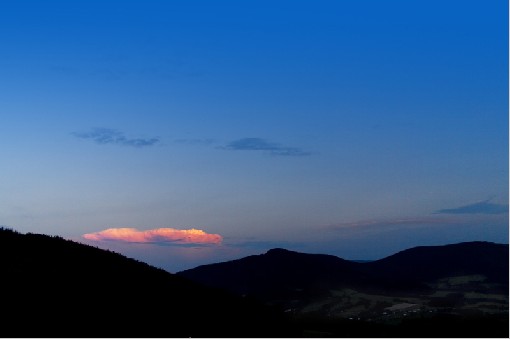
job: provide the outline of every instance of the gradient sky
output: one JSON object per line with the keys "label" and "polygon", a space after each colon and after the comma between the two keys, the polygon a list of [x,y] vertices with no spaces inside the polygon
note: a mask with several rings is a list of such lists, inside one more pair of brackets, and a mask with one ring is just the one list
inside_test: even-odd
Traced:
{"label": "gradient sky", "polygon": [[409,247],[479,240],[508,243],[508,1],[433,0],[237,1],[22,1],[0,3],[0,157],[0,224],[19,231],[56,235],[118,252],[173,272],[203,264],[234,259],[280,247],[304,252],[333,254],[348,259],[378,259]]}

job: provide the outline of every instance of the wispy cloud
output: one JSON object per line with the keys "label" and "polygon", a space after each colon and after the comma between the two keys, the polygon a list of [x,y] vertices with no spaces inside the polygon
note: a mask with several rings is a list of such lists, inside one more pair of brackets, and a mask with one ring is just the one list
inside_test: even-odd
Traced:
{"label": "wispy cloud", "polygon": [[264,151],[268,152],[272,155],[279,156],[307,156],[312,154],[297,147],[288,147],[273,143],[261,138],[243,138],[232,141],[222,148],[227,150],[250,151]]}
{"label": "wispy cloud", "polygon": [[435,217],[426,216],[422,217],[415,217],[403,218],[363,220],[359,221],[338,223],[325,226],[331,229],[364,228],[386,228],[394,226],[401,226],[422,225],[439,224],[443,224],[452,223],[458,221],[451,218],[441,217]]}
{"label": "wispy cloud", "polygon": [[437,213],[429,215],[404,217],[400,218],[379,218],[337,223],[319,226],[322,229],[336,232],[343,236],[351,236],[355,235],[360,236],[377,234],[389,232],[397,232],[421,229],[436,230],[459,230],[465,227],[478,227],[483,230],[488,227],[492,228],[507,227],[508,223],[508,216],[502,213],[484,214],[463,214],[439,215]]}
{"label": "wispy cloud", "polygon": [[76,132],[72,133],[75,137],[83,139],[89,139],[99,144],[116,144],[126,146],[135,147],[139,148],[142,147],[153,146],[161,141],[157,138],[130,138],[126,137],[123,133],[114,129],[104,128],[95,128],[88,132]]}
{"label": "wispy cloud", "polygon": [[171,228],[163,228],[141,231],[134,228],[111,228],[99,232],[84,234],[83,237],[88,240],[99,241],[114,241],[136,243],[176,244],[178,245],[201,244],[212,244],[216,245],[222,243],[222,237],[218,234],[210,234],[198,229],[188,229],[182,230]]}
{"label": "wispy cloud", "polygon": [[499,214],[508,213],[509,209],[508,205],[492,203],[490,203],[490,199],[483,201],[454,208],[446,209],[442,209],[433,213],[438,214]]}

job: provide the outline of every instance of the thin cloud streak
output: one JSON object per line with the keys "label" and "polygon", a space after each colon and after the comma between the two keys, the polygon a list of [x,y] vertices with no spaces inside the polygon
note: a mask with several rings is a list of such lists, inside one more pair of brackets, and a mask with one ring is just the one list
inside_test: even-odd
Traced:
{"label": "thin cloud streak", "polygon": [[77,132],[71,133],[76,137],[82,139],[89,139],[95,142],[95,143],[103,145],[108,144],[114,144],[133,147],[139,148],[142,147],[153,146],[161,141],[157,138],[127,138],[123,133],[113,129],[105,128],[96,128],[88,132]]}
{"label": "thin cloud streak", "polygon": [[444,232],[448,229],[448,232],[474,226],[489,229],[493,232],[500,230],[503,227],[507,228],[508,224],[508,214],[465,214],[463,215],[459,214],[457,215],[449,215],[439,216],[435,215],[395,218],[386,218],[366,220],[362,220],[350,222],[341,222],[318,227],[325,231],[334,232],[339,236],[344,238],[349,237],[356,237],[393,232],[398,232],[409,231],[415,229],[429,229]]}
{"label": "thin cloud streak", "polygon": [[508,205],[490,203],[491,198],[480,202],[466,205],[455,208],[447,209],[442,209],[433,213],[437,214],[501,214],[508,213],[509,209]]}
{"label": "thin cloud streak", "polygon": [[209,244],[216,245],[221,244],[223,238],[218,234],[210,234],[198,229],[192,229],[182,230],[171,228],[163,228],[141,231],[134,228],[110,228],[99,232],[84,234],[83,237],[88,240],[99,241],[115,241],[133,243],[177,244],[183,245],[198,244]]}
{"label": "thin cloud streak", "polygon": [[264,151],[268,152],[272,155],[279,156],[306,156],[311,155],[311,153],[295,147],[287,147],[283,146],[273,143],[261,138],[243,138],[232,141],[222,148],[227,150],[246,151]]}
{"label": "thin cloud streak", "polygon": [[352,222],[339,223],[333,224],[326,226],[327,228],[332,229],[339,229],[362,228],[381,228],[395,226],[416,225],[439,224],[444,224],[455,223],[459,221],[453,218],[441,217],[432,217],[426,216],[424,217],[403,218],[387,219],[382,219],[364,220]]}

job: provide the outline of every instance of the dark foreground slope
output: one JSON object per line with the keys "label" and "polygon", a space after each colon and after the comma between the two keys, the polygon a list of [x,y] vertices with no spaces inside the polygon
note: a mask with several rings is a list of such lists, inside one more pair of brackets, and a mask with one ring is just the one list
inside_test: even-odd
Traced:
{"label": "dark foreground slope", "polygon": [[189,280],[115,253],[55,237],[37,234],[21,234],[10,230],[0,229],[0,313],[0,337],[279,337],[300,335],[289,330],[285,321],[279,313],[257,303],[217,290],[204,287]]}
{"label": "dark foreground slope", "polygon": [[509,249],[507,244],[498,244],[487,242],[468,242],[457,244],[411,248],[380,260],[362,263],[351,261],[328,255],[308,254],[278,249],[271,250],[264,254],[251,256],[227,262],[200,266],[177,274],[207,285],[254,297],[268,304],[280,307],[294,318],[312,336],[338,336],[358,337],[363,335],[381,337],[508,337],[508,301]]}

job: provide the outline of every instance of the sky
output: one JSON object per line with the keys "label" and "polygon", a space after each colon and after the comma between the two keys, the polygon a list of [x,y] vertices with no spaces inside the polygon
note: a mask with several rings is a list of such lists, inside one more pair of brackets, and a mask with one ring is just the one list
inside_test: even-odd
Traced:
{"label": "sky", "polygon": [[476,241],[508,243],[509,163],[508,1],[496,0],[434,0],[204,1],[113,1],[19,1],[0,2],[0,157],[0,225],[22,232],[54,235],[117,252],[172,272],[221,261],[232,260],[280,247],[301,252],[330,254],[353,260],[379,259],[410,247]]}

